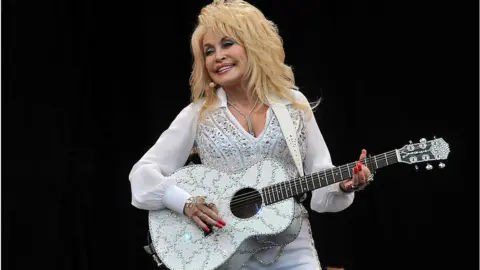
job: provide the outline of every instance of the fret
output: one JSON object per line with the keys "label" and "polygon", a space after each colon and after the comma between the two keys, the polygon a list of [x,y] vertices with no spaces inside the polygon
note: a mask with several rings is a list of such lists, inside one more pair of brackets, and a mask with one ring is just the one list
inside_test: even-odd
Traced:
{"label": "fret", "polygon": [[297,184],[295,180],[294,179],[294,184],[296,192],[296,194],[299,194]]}
{"label": "fret", "polygon": [[340,166],[339,168],[340,176],[342,180],[344,179],[343,176],[342,172],[342,168]]}
{"label": "fret", "polygon": [[320,187],[322,187],[321,179],[320,178],[319,173],[315,173],[317,177]]}
{"label": "fret", "polygon": [[378,163],[375,155],[374,158],[374,159],[377,170],[379,166],[378,167]]}
{"label": "fret", "polygon": [[271,201],[274,202],[276,201],[274,192],[273,191],[273,187],[270,187],[269,192],[270,195],[272,199]]}
{"label": "fret", "polygon": [[269,202],[270,205],[273,201],[270,193],[270,191],[269,193],[267,188],[266,191],[267,199]]}
{"label": "fret", "polygon": [[304,192],[304,188],[302,184],[302,181],[300,180],[296,180],[298,181],[300,186],[299,193],[296,195],[301,194]]}
{"label": "fret", "polygon": [[262,199],[262,203],[263,201],[265,205],[268,205],[268,201],[266,200],[265,195],[262,189],[261,195]]}
{"label": "fret", "polygon": [[[332,174],[334,174],[334,181],[335,183],[344,179],[342,178],[341,173],[341,168],[337,167],[336,168],[332,168]],[[340,172],[340,178],[341,179],[337,180],[339,172]],[[334,172],[335,169],[335,174]]]}
{"label": "fret", "polygon": [[293,181],[288,181],[290,188],[290,192],[293,197],[293,190],[291,182]]}
{"label": "fret", "polygon": [[328,184],[327,180],[325,179],[323,178],[325,177],[321,177],[321,180],[326,180],[323,182],[321,182],[322,187],[329,185]]}
{"label": "fret", "polygon": [[323,171],[325,176],[326,181],[326,185],[330,184],[328,183],[328,179],[326,174],[326,170]]}
{"label": "fret", "polygon": [[316,189],[315,186],[314,182],[310,174],[310,178],[313,188],[314,191]]}
{"label": "fret", "polygon": [[351,174],[348,162],[346,165],[347,167],[347,171],[349,175],[350,179],[352,177]]}
{"label": "fret", "polygon": [[286,197],[286,198],[291,197],[288,195],[288,191],[289,189],[287,185],[287,182],[284,182],[284,186]]}
{"label": "fret", "polygon": [[273,200],[274,201],[278,200],[275,198],[275,192],[274,185],[272,185],[270,189],[271,189]]}
{"label": "fret", "polygon": [[282,195],[281,199],[283,200],[285,198],[283,192],[284,194],[284,191],[282,187],[282,183],[279,183],[280,193],[281,197]]}
{"label": "fret", "polygon": [[384,153],[385,158],[386,162],[386,165],[390,165],[388,163],[388,159],[386,153]]}

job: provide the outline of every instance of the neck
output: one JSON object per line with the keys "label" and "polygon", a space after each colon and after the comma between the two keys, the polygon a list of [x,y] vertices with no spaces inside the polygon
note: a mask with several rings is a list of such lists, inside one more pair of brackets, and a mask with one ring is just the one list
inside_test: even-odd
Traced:
{"label": "neck", "polygon": [[[300,195],[309,191],[315,190],[344,180],[352,178],[352,170],[357,163],[353,162],[337,167],[331,168],[300,177],[292,179],[279,183],[268,186],[262,189],[262,195],[266,205],[272,204],[292,197]],[[396,149],[376,156],[370,157],[360,161],[369,168],[372,172],[380,168],[397,163],[398,161]]]}
{"label": "neck", "polygon": [[237,105],[239,105],[243,107],[250,108],[252,107],[256,100],[256,97],[251,97],[253,96],[248,95],[247,87],[243,85],[235,85],[237,86],[223,87],[229,101]]}

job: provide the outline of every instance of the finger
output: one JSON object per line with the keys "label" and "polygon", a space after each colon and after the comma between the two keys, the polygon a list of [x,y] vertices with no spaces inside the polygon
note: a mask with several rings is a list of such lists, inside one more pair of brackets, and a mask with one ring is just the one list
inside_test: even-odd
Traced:
{"label": "finger", "polygon": [[196,215],[195,215],[191,217],[193,218],[192,219],[204,230],[208,232],[210,232],[210,230],[206,224]]}
{"label": "finger", "polygon": [[358,185],[358,178],[357,173],[358,175],[358,171],[357,167],[354,167],[353,170],[352,185],[356,185],[354,186]]}
{"label": "finger", "polygon": [[201,210],[201,211],[198,212],[197,215],[203,222],[211,225],[215,225],[217,222],[211,218]]}
{"label": "finger", "polygon": [[216,213],[217,215],[219,212],[219,211],[215,204],[211,203],[213,204],[207,204],[206,206]]}
{"label": "finger", "polygon": [[361,154],[359,159],[362,160],[366,158],[367,156],[367,151],[364,149],[362,149]]}
{"label": "finger", "polygon": [[362,171],[360,171],[357,173],[357,177],[359,185],[365,185],[366,181],[365,173]]}
{"label": "finger", "polygon": [[198,210],[198,208],[194,206],[192,207],[185,207],[184,210],[185,213],[188,217],[192,217]]}
{"label": "finger", "polygon": [[201,209],[203,213],[207,216],[208,219],[207,222],[220,228],[221,228],[227,224],[220,218],[220,216],[208,207],[207,206],[203,206]]}

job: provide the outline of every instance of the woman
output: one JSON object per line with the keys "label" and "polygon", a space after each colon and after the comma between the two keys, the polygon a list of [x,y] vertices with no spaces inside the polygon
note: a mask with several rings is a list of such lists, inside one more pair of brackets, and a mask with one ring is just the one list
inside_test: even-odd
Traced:
{"label": "woman", "polygon": [[[333,167],[328,149],[317,124],[309,103],[303,94],[297,90],[291,68],[284,63],[285,56],[281,38],[275,25],[256,8],[245,1],[215,1],[203,8],[198,18],[198,23],[191,40],[194,61],[191,79],[192,102],[180,112],[167,130],[163,132],[158,140],[133,167],[129,176],[132,190],[132,204],[139,209],[154,210],[167,208],[191,218],[207,232],[209,224],[221,228],[229,222],[218,216],[215,205],[205,204],[201,198],[193,197],[176,185],[175,181],[164,177],[184,165],[192,149],[195,145],[204,165],[232,172],[242,169],[264,158],[273,158],[282,163],[290,177],[297,176],[299,172],[290,154],[275,114],[270,110],[269,101],[272,97],[286,105],[295,126],[305,174]],[[252,269],[320,269],[320,265],[311,235],[307,211],[299,202],[296,206],[296,217],[288,229],[275,239],[283,243],[280,247],[273,245],[268,249],[243,257],[244,261],[231,268]],[[318,212],[341,211],[348,207],[354,199],[353,187],[362,188],[368,184],[367,178],[370,174],[368,168],[360,164],[352,170],[353,179],[312,191],[311,209]],[[366,158],[366,151],[362,150],[360,159]]]}

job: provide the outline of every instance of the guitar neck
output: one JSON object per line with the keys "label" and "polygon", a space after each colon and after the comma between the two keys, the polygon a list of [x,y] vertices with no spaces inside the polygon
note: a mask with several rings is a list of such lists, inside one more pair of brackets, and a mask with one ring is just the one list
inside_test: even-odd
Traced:
{"label": "guitar neck", "polygon": [[[313,190],[319,189],[324,187],[347,179],[351,179],[356,162],[352,162],[341,166],[335,167],[299,177],[283,182],[268,186],[262,189],[262,195],[266,205],[272,204],[289,198],[294,197]],[[367,159],[359,160],[372,171],[390,165],[394,164],[399,162],[397,155],[397,150],[392,150],[392,151],[366,158]]]}

